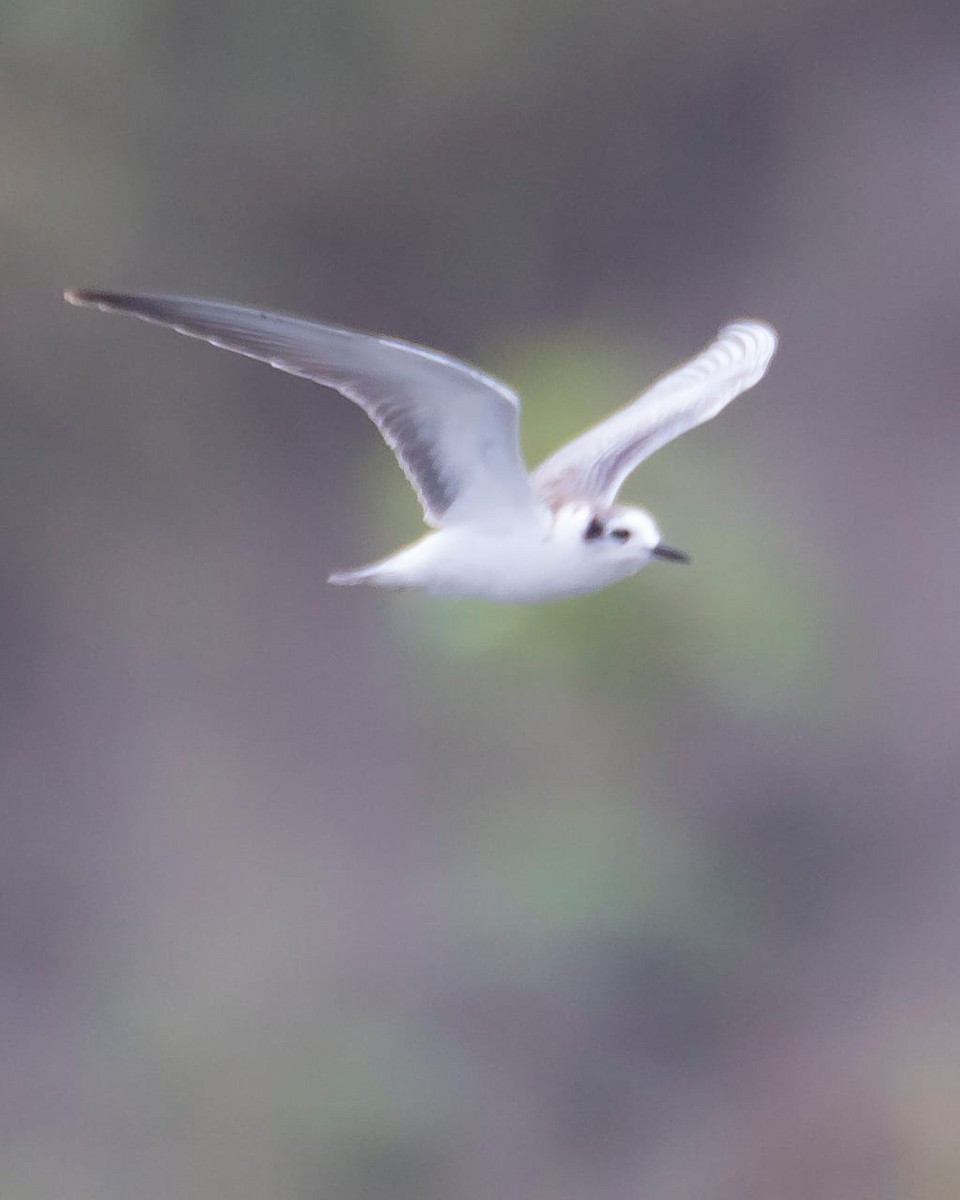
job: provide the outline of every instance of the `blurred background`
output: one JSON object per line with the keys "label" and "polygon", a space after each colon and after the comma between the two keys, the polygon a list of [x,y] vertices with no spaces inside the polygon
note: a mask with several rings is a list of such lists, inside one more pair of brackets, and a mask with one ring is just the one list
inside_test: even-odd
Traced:
{"label": "blurred background", "polygon": [[[960,602],[957,340],[960,319],[960,20],[943,0],[550,3],[335,0],[6,0],[0,8],[0,153],[2,780],[0,866],[0,1195],[5,1200],[415,1200],[954,1200],[960,1193]],[[699,348],[726,319],[760,315],[780,328],[783,346],[767,380],[716,422],[662,451],[627,486],[695,565],[653,568],[603,594],[532,610],[327,587],[327,572],[378,557],[421,532],[418,505],[372,426],[335,394],[134,322],[66,308],[63,285],[170,290],[247,301],[436,345],[504,376],[524,396],[523,439],[531,463]]]}

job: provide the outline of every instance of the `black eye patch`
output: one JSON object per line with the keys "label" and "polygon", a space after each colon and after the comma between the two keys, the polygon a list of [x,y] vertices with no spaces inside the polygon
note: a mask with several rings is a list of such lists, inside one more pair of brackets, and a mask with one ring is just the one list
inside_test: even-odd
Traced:
{"label": "black eye patch", "polygon": [[628,541],[631,535],[629,530],[622,528],[611,530],[611,536],[617,541],[622,543]]}
{"label": "black eye patch", "polygon": [[585,541],[595,540],[602,537],[604,530],[603,525],[599,518],[595,516],[591,520],[584,532],[583,537]]}

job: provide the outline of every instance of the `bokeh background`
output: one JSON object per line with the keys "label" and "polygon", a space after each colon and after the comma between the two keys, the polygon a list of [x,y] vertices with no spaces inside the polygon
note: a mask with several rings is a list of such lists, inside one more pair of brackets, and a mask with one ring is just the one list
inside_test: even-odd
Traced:
{"label": "bokeh background", "polygon": [[[960,18],[944,0],[649,2],[362,0],[5,0],[0,9],[0,141],[2,825],[0,867],[0,1195],[5,1200],[574,1200],[954,1200],[960,1193],[960,469]],[[531,462],[703,345],[726,319],[762,315],[781,329],[782,349],[767,380],[716,422],[661,452],[626,489],[695,560],[690,570],[656,567],[602,595],[529,610],[326,587],[327,571],[375,558],[419,533],[419,509],[364,416],[331,393],[149,327],[63,306],[64,284],[170,290],[248,301],[437,345],[503,375],[524,395],[523,436]]]}

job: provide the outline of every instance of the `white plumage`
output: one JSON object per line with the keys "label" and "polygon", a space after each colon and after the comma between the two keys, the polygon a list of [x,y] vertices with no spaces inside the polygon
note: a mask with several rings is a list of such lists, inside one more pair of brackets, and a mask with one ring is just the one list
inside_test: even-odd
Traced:
{"label": "white plumage", "polygon": [[723,328],[715,341],[691,361],[663,377],[637,399],[564,446],[528,475],[519,447],[519,398],[505,384],[451,357],[412,344],[237,305],[189,297],[80,290],[64,293],[69,303],[131,314],[333,388],[362,407],[380,429],[421,500],[426,521],[437,530],[378,564],[330,576],[335,583],[418,588],[440,595],[470,595],[508,602],[537,602],[597,590],[639,571],[653,557],[686,562],[686,556],[663,545],[655,520],[644,510],[614,504],[621,485],[638,464],[664,444],[717,415],[735,397],[762,379],[777,348],[777,334],[760,321],[741,321]]}

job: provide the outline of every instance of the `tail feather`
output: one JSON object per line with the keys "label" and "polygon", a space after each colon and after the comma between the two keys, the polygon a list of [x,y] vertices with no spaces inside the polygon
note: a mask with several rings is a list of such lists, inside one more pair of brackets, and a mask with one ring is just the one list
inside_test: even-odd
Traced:
{"label": "tail feather", "polygon": [[391,588],[400,589],[405,585],[400,582],[389,572],[384,570],[382,564],[376,563],[354,569],[335,572],[328,576],[328,583],[339,586],[356,586],[362,584],[384,588]]}
{"label": "tail feather", "polygon": [[335,585],[344,586],[353,586],[370,581],[370,576],[375,573],[375,569],[370,567],[352,569],[334,572],[328,576],[328,582]]}
{"label": "tail feather", "polygon": [[[403,548],[391,556],[353,569],[335,572],[329,576],[329,582],[335,585],[350,586],[365,584],[376,587],[401,590],[420,587],[417,565],[423,555],[424,539],[412,546]],[[429,536],[425,542],[431,541]]]}

